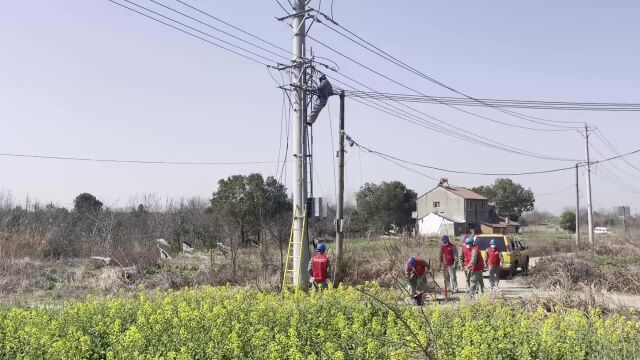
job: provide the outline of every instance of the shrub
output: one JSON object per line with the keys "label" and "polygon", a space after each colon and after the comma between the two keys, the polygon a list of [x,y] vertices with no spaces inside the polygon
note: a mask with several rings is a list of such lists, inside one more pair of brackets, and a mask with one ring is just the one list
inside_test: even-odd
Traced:
{"label": "shrub", "polygon": [[596,310],[585,313],[573,310],[549,313],[542,310],[526,311],[520,307],[502,302],[463,303],[454,307],[397,307],[393,294],[376,288],[366,290],[379,301],[352,288],[343,288],[321,292],[276,294],[222,287],[205,287],[149,295],[127,296],[67,303],[63,308],[54,309],[0,308],[0,358],[12,358],[167,359],[405,359],[420,357],[444,359],[568,359],[637,358],[640,354],[640,322],[637,317],[627,318],[617,315],[606,316]]}

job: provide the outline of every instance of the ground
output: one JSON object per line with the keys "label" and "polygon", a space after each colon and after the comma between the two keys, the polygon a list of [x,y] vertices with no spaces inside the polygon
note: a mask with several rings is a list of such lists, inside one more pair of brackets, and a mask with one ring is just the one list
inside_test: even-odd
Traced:
{"label": "ground", "polygon": [[[278,290],[282,280],[280,273],[282,256],[279,249],[263,249],[253,247],[238,250],[234,269],[231,253],[221,248],[214,251],[199,250],[192,254],[174,253],[173,259],[130,272],[116,266],[101,267],[86,259],[39,260],[23,258],[19,259],[0,259],[0,303],[15,305],[28,304],[58,304],[70,299],[81,300],[90,295],[100,296],[143,291],[149,292],[195,286],[229,284],[261,290]],[[522,299],[534,297],[557,297],[559,293],[587,297],[600,303],[640,307],[640,286],[631,287],[614,283],[616,278],[640,270],[640,263],[633,247],[625,244],[624,239],[613,237],[600,237],[601,244],[617,244],[616,249],[602,245],[592,253],[576,248],[572,234],[549,232],[534,232],[519,235],[519,239],[529,244],[531,275],[501,280],[499,295],[508,299]],[[409,256],[422,256],[435,266],[440,243],[439,239],[425,239],[390,237],[368,239],[360,238],[347,239],[345,243],[345,284],[354,285],[372,281],[389,288],[402,288],[404,263]],[[563,275],[561,285],[555,280],[555,272],[561,271],[547,264],[573,266],[573,262],[565,265],[565,258],[582,265],[593,263],[587,270],[600,278],[607,277],[606,284],[592,284],[591,279],[569,274]],[[466,291],[464,274],[458,270],[458,281],[461,291]],[[435,279],[438,284],[443,285],[441,272],[436,272]],[[333,242],[329,242],[329,257],[335,254]],[[540,270],[536,265],[541,258],[544,265]],[[484,281],[488,288],[488,278]]]}

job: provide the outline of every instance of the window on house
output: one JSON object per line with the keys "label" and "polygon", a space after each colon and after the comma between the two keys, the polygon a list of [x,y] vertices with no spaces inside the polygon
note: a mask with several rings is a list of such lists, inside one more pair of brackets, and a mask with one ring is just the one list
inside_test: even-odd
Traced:
{"label": "window on house", "polygon": [[481,202],[481,210],[484,210],[485,208],[485,202]]}
{"label": "window on house", "polygon": [[440,207],[440,202],[438,201],[434,201],[433,203],[433,207],[436,208]]}
{"label": "window on house", "polygon": [[468,210],[473,210],[472,202],[470,201],[468,201]]}

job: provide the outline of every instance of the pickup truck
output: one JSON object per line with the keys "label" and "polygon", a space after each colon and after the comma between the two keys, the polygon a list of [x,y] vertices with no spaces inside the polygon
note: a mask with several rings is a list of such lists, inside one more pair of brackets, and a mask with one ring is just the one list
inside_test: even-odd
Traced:
{"label": "pickup truck", "polygon": [[486,259],[486,251],[490,246],[490,241],[494,238],[497,242],[497,248],[501,251],[503,260],[501,267],[502,273],[514,277],[516,274],[519,267],[523,273],[527,273],[529,266],[529,256],[527,250],[528,247],[514,238],[512,234],[482,234],[476,236],[476,244],[481,251],[483,258]]}

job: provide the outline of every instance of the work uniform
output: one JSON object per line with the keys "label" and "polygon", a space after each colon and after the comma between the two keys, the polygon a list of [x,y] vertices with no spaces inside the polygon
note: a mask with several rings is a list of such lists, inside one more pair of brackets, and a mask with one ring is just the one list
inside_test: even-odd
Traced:
{"label": "work uniform", "polygon": [[487,255],[486,264],[489,270],[489,284],[491,289],[497,288],[499,283],[501,267],[502,259],[502,254],[500,250],[489,247],[486,252]]}
{"label": "work uniform", "polygon": [[462,264],[462,269],[465,275],[467,287],[468,290],[470,286],[470,272],[467,268],[468,265],[471,259],[471,250],[466,247],[463,243],[462,248],[462,249],[459,255],[458,262]]}
{"label": "work uniform", "polygon": [[408,282],[411,288],[412,295],[426,291],[427,280],[426,275],[428,264],[427,262],[419,257],[416,257],[415,268],[411,263],[411,259],[406,263],[405,268],[405,273],[407,277]]}
{"label": "work uniform", "polygon": [[441,245],[440,254],[440,262],[443,267],[443,274],[445,287],[455,292],[459,291],[458,290],[456,271],[456,260],[458,256],[457,248],[450,241],[446,244]]}
{"label": "work uniform", "polygon": [[326,105],[329,97],[334,95],[333,89],[331,83],[325,78],[321,80],[319,85],[316,90],[317,91],[316,98],[313,109],[309,115],[307,122],[310,125],[314,124],[318,117],[321,111]]}
{"label": "work uniform", "polygon": [[469,257],[469,261],[466,268],[469,273],[469,285],[468,292],[471,294],[476,294],[479,290],[483,292],[484,288],[483,279],[484,261],[482,255],[480,251],[476,245],[472,245],[470,249],[464,249],[468,251]]}
{"label": "work uniform", "polygon": [[308,269],[313,285],[317,289],[324,289],[328,287],[327,281],[329,277],[329,259],[323,252],[318,252],[311,258],[309,262]]}

